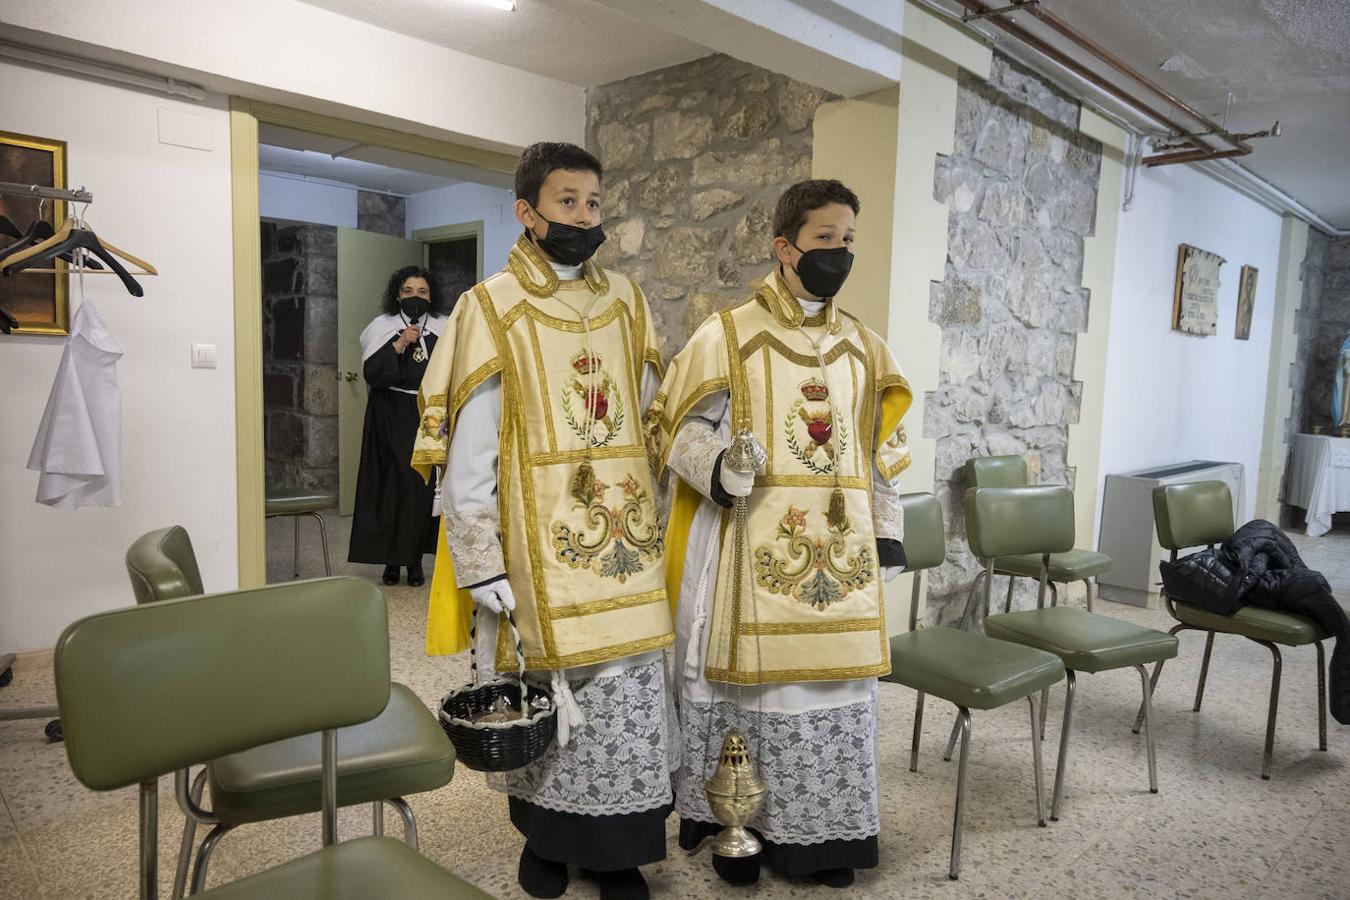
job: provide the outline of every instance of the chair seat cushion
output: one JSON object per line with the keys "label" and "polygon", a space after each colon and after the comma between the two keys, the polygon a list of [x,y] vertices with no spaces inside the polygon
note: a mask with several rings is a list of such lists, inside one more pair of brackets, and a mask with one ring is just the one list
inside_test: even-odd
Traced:
{"label": "chair seat cushion", "polygon": [[463,900],[490,899],[490,895],[424,857],[404,843],[389,837],[364,837],[342,842],[265,871],[204,892],[201,896],[221,900],[348,900],[368,900],[372,898],[398,898],[405,900],[458,898]]}
{"label": "chair seat cushion", "polygon": [[[338,803],[341,807],[438,789],[451,779],[455,756],[453,747],[434,716],[408,687],[392,683],[388,705],[378,717],[366,723],[337,730]],[[207,767],[212,811],[223,821],[235,824],[272,819],[320,810],[321,735],[316,733],[260,746],[212,761]]]}
{"label": "chair seat cushion", "polygon": [[890,645],[892,672],[881,680],[905,685],[921,692],[973,709],[992,709],[1022,698],[1064,678],[1064,666],[1056,656],[1033,648],[947,627],[932,627],[891,637]]}
{"label": "chair seat cushion", "polygon": [[337,505],[337,495],[332,492],[296,490],[285,490],[270,492],[265,498],[265,515],[292,515],[316,512],[332,508]]}
{"label": "chair seat cushion", "polygon": [[1326,633],[1309,619],[1294,614],[1253,606],[1240,607],[1231,617],[1178,602],[1174,604],[1175,616],[1179,621],[1199,628],[1292,646],[1306,645],[1326,638]]}
{"label": "chair seat cushion", "polygon": [[[1105,554],[1083,549],[1074,549],[1064,552],[1050,554],[1050,581],[1064,583],[1087,579],[1107,572],[1111,567],[1111,558]],[[995,560],[995,571],[1001,573],[1007,573],[1036,578],[1040,577],[1042,557],[1036,553],[1023,555],[999,557]]]}
{"label": "chair seat cushion", "polygon": [[1177,655],[1178,643],[1176,636],[1075,608],[1056,607],[994,615],[986,618],[985,631],[990,637],[1034,647],[1055,654],[1071,670],[1090,673],[1170,659]]}

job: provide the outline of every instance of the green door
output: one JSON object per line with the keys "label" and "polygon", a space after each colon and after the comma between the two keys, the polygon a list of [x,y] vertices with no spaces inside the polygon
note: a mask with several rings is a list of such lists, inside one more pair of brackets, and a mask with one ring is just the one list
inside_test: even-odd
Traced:
{"label": "green door", "polygon": [[359,336],[369,322],[380,313],[381,298],[390,275],[400,267],[424,264],[424,245],[420,242],[348,228],[338,228],[338,315],[339,513],[344,516],[352,516],[360,457],[367,390],[362,374],[362,353]]}

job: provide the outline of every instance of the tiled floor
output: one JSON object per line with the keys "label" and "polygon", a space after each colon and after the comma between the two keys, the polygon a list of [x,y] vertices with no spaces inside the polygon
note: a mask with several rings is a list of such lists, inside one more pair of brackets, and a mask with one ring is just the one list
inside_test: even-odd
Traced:
{"label": "tiled floor", "polygon": [[[919,773],[906,769],[914,694],[894,685],[881,686],[883,794],[880,868],[861,874],[847,897],[1350,897],[1350,729],[1329,720],[1329,753],[1316,751],[1315,684],[1311,649],[1287,651],[1273,779],[1259,779],[1270,663],[1267,650],[1238,638],[1217,640],[1203,713],[1190,711],[1203,643],[1200,635],[1183,633],[1180,659],[1167,666],[1156,696],[1161,794],[1148,794],[1144,745],[1128,728],[1138,702],[1138,678],[1128,672],[1080,677],[1065,808],[1060,821],[1040,830],[1034,823],[1026,705],[975,715],[962,879],[954,884],[945,879],[956,768],[940,759],[953,716],[935,700],[928,703]],[[135,895],[136,799],[130,790],[95,796],[73,780],[61,746],[44,743],[40,722],[0,723],[0,898],[130,897]],[[447,788],[411,798],[426,855],[502,897],[524,897],[513,880],[520,841],[507,820],[504,801],[484,787],[482,775],[462,768]],[[432,705],[444,690],[465,680],[467,664],[461,659],[428,659],[421,650],[426,589],[388,588],[394,675]],[[317,815],[239,828],[222,841],[210,874],[213,885],[280,862],[320,845]],[[734,891],[714,879],[706,850],[690,858],[671,841],[671,857],[647,872],[656,897],[831,896],[828,888],[767,877],[754,889]],[[1325,572],[1341,598],[1350,598],[1350,533],[1315,539],[1295,537],[1309,564]],[[0,691],[0,706],[20,706],[52,701],[51,671],[29,669]],[[161,878],[167,890],[181,822],[167,778],[161,782]],[[269,522],[273,578],[290,577],[291,523]],[[378,578],[379,569],[345,565],[346,520],[329,518],[335,572]],[[1171,625],[1166,613],[1103,603],[1109,615],[1165,629]],[[1062,690],[1053,698],[1045,761],[1047,794],[1052,781]],[[303,574],[322,573],[312,522],[302,523]],[[343,811],[342,836],[367,832],[369,810]],[[594,898],[595,885],[578,878],[568,897]]]}

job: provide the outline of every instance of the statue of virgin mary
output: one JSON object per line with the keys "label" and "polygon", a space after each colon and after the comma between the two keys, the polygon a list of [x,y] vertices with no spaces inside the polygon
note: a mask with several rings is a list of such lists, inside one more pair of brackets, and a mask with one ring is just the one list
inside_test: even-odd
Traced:
{"label": "statue of virgin mary", "polygon": [[1332,419],[1340,428],[1350,426],[1350,334],[1348,334],[1339,351],[1334,375],[1332,399]]}

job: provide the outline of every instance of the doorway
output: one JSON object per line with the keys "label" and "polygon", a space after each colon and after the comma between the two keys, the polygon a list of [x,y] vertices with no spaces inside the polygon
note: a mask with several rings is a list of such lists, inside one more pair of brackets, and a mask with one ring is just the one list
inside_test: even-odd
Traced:
{"label": "doorway", "polygon": [[[322,517],[351,514],[366,394],[358,335],[376,314],[390,273],[405,264],[426,266],[452,299],[482,277],[483,266],[514,240],[508,188],[516,157],[237,99],[231,108],[235,230],[236,412],[238,423],[239,585],[249,587],[292,575],[291,522],[283,521],[285,558],[268,567],[264,497],[288,492],[332,495],[337,506]],[[301,576],[323,575],[317,537],[306,523],[300,532]],[[336,575],[345,566],[347,529],[340,524],[329,531],[328,552]],[[379,178],[402,180],[393,186],[378,184]]]}

